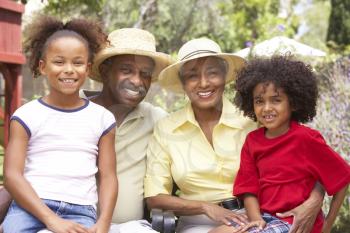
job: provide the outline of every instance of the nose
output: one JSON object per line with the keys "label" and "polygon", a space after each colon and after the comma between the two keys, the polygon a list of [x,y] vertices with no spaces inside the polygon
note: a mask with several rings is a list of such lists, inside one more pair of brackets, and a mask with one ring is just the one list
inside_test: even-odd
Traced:
{"label": "nose", "polygon": [[208,79],[206,75],[202,73],[200,77],[200,83],[199,83],[201,88],[206,88],[209,84]]}
{"label": "nose", "polygon": [[135,86],[140,86],[142,84],[142,80],[141,80],[142,78],[140,74],[140,72],[135,72],[130,76],[129,81]]}
{"label": "nose", "polygon": [[74,69],[73,70],[73,65],[71,63],[67,63],[65,66],[65,73],[72,73]]}
{"label": "nose", "polygon": [[265,111],[269,111],[271,108],[271,104],[268,102],[266,102],[263,106],[263,110]]}

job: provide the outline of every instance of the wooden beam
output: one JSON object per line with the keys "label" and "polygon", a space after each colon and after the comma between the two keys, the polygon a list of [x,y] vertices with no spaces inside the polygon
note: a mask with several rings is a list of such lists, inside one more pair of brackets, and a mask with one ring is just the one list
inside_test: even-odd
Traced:
{"label": "wooden beam", "polygon": [[24,5],[11,1],[7,0],[1,0],[0,3],[0,8],[6,9],[10,11],[16,12],[23,13],[25,8],[24,9]]}
{"label": "wooden beam", "polygon": [[0,52],[0,62],[6,63],[19,64],[24,64],[26,60],[23,54],[18,54],[10,53]]}

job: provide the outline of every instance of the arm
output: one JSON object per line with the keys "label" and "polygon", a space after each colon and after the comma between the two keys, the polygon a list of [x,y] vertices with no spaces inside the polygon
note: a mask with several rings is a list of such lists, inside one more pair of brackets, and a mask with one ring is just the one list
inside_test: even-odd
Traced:
{"label": "arm", "polygon": [[289,211],[282,213],[277,213],[277,216],[282,218],[292,216],[294,216],[294,220],[291,228],[289,233],[307,233],[311,232],[311,230],[318,214],[320,211],[322,206],[324,195],[324,190],[322,186],[317,182],[309,197],[305,202],[293,209]]}
{"label": "arm", "polygon": [[151,197],[146,198],[146,202],[149,209],[155,208],[159,208],[161,209],[174,211],[178,215],[195,215],[204,214],[213,220],[219,222],[230,225],[232,220],[242,225],[248,221],[245,216],[224,208],[212,203],[200,201],[186,200],[182,198],[177,197],[166,194],[158,194],[158,195]]}
{"label": "arm", "polygon": [[332,226],[336,218],[338,212],[344,200],[348,186],[349,185],[347,185],[334,195],[332,199],[329,211],[326,217],[322,232],[323,233],[330,233],[331,231]]}
{"label": "arm", "polygon": [[98,182],[99,186],[98,188],[99,210],[99,217],[97,222],[93,228],[93,232],[100,232],[107,233],[109,229],[113,213],[117,199],[118,189],[118,183],[116,173],[116,165],[115,142],[115,130],[112,130],[101,138],[99,144],[98,167]]}
{"label": "arm", "polygon": [[21,124],[14,120],[12,120],[10,124],[10,134],[9,143],[6,149],[4,165],[4,184],[6,188],[17,203],[41,221],[52,231],[59,233],[67,232],[70,230],[74,230],[77,232],[87,232],[87,230],[79,224],[69,221],[64,220],[60,218],[46,206],[38,196],[32,187],[23,175],[28,143],[29,139],[27,133]]}
{"label": "arm", "polygon": [[251,222],[260,222],[262,223],[258,226],[263,228],[265,226],[265,222],[262,217],[260,212],[260,208],[258,200],[255,195],[249,194],[245,194],[244,197],[244,204],[248,217]]}

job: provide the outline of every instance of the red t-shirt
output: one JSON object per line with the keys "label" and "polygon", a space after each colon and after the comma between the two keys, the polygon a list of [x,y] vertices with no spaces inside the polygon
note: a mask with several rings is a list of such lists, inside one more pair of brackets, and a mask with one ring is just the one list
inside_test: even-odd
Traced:
{"label": "red t-shirt", "polygon": [[[304,202],[309,196],[317,181],[323,185],[328,195],[333,195],[350,182],[350,167],[347,162],[343,159],[327,145],[319,132],[292,121],[288,132],[278,137],[271,139],[265,138],[265,128],[260,128],[248,134],[241,153],[241,161],[239,170],[234,184],[233,193],[236,197],[246,193],[251,193],[257,196],[260,204],[261,211],[269,213],[273,215],[293,209]],[[323,216],[321,211],[317,218],[312,233],[321,232],[323,223]],[[292,223],[293,218],[284,218],[285,221]]]}

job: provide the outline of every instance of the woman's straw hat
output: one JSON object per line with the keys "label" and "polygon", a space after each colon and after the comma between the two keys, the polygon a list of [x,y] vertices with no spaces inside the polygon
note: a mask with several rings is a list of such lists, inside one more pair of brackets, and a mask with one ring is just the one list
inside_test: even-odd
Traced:
{"label": "woman's straw hat", "polygon": [[245,64],[245,60],[238,56],[232,54],[226,53],[222,53],[219,45],[215,42],[209,39],[205,38],[200,38],[191,40],[184,44],[180,49],[178,53],[178,62],[175,63],[169,66],[162,71],[159,76],[158,81],[161,86],[169,90],[176,92],[183,92],[182,84],[180,80],[179,73],[181,66],[185,63],[191,60],[197,59],[203,57],[208,57],[210,56],[219,57],[225,60],[228,65],[228,69],[226,77],[226,83],[227,83],[235,79],[237,71],[241,69]]}
{"label": "woman's straw hat", "polygon": [[96,54],[92,68],[91,78],[95,80],[100,82],[102,81],[99,68],[100,64],[107,59],[113,56],[129,54],[134,55],[140,55],[149,57],[153,59],[155,63],[155,68],[152,77],[152,81],[156,80],[161,70],[171,64],[171,58],[169,55],[156,51],[156,44],[154,36],[150,32],[143,30],[135,28],[123,28],[112,32],[108,35],[108,39],[110,43]]}

